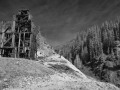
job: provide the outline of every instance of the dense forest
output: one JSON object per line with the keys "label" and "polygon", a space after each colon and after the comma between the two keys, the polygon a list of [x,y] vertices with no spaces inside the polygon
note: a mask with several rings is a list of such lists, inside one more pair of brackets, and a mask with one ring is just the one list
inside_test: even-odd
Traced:
{"label": "dense forest", "polygon": [[[84,29],[84,31],[77,34],[76,38],[72,40],[66,44],[61,47],[56,49],[56,51],[63,55],[65,57],[70,61],[78,68],[85,73],[86,73],[91,76],[93,74],[93,76],[97,78],[102,81],[113,83],[118,86],[120,87],[120,18],[118,18],[114,21],[107,21],[100,26],[98,26],[96,25],[92,27],[85,31]],[[92,74],[90,74],[91,72]]]}

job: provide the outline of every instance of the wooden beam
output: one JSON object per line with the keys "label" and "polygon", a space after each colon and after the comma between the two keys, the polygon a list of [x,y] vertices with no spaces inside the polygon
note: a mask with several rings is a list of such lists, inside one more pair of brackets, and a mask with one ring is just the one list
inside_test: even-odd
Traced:
{"label": "wooden beam", "polygon": [[5,46],[7,47],[0,47],[0,49],[14,49],[14,47],[9,47]]}
{"label": "wooden beam", "polygon": [[3,41],[3,46],[7,44],[12,38],[12,36],[6,40],[5,43]]}
{"label": "wooden beam", "polygon": [[25,53],[25,34],[24,32],[23,39],[23,50]]}
{"label": "wooden beam", "polygon": [[[12,38],[12,45],[14,48],[15,44],[15,37],[14,33],[13,33]],[[12,33],[13,32],[15,32],[15,21],[13,21],[12,29]]]}
{"label": "wooden beam", "polygon": [[[15,42],[15,35],[16,34],[12,33],[12,47],[15,47],[14,51],[13,49],[12,52],[13,53],[15,54],[12,56],[16,58],[17,54],[16,51]],[[12,32],[15,32],[15,21],[16,20],[14,20],[12,24]],[[15,16],[13,18],[15,19]]]}
{"label": "wooden beam", "polygon": [[5,28],[4,30],[5,25],[2,23],[3,24],[2,27],[2,35],[1,42],[1,46],[2,48],[4,44],[5,32],[4,34]]}
{"label": "wooden beam", "polygon": [[30,60],[31,59],[31,55],[32,49],[31,51],[32,45],[31,41],[32,43],[32,33],[30,36],[30,42],[29,40],[30,45],[29,48],[30,46],[29,55]]}
{"label": "wooden beam", "polygon": [[[19,32],[6,32],[6,34],[19,34]],[[21,32],[21,34],[25,34],[23,33],[28,34],[33,34],[30,32]],[[0,34],[3,34],[5,32],[0,32]]]}
{"label": "wooden beam", "polygon": [[7,28],[4,32],[5,33],[10,29],[12,28],[10,26],[8,27]]}
{"label": "wooden beam", "polygon": [[19,34],[19,38],[18,49],[18,59],[20,54],[20,50],[21,38],[21,30]]}

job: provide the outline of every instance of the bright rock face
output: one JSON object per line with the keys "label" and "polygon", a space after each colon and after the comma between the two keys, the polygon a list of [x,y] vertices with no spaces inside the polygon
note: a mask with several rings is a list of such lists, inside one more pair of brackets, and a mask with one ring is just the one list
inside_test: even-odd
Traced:
{"label": "bright rock face", "polygon": [[47,43],[45,38],[42,36],[40,32],[38,33],[36,39],[37,37],[37,57],[45,57],[51,55],[55,53],[52,47]]}

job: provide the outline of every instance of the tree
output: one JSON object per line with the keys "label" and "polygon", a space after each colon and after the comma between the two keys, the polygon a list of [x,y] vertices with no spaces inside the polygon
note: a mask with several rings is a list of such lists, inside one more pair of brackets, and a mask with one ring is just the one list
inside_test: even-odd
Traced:
{"label": "tree", "polygon": [[82,61],[80,59],[79,55],[77,54],[75,59],[74,64],[76,67],[80,69],[81,67],[82,69]]}

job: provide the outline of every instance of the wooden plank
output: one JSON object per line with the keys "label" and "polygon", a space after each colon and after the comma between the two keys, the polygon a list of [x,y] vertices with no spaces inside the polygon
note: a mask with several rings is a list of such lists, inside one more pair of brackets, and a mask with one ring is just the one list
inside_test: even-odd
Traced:
{"label": "wooden plank", "polygon": [[4,44],[3,42],[3,45],[6,45],[12,38],[12,36],[6,40]]}
{"label": "wooden plank", "polygon": [[0,47],[0,49],[14,49],[14,47]]}
{"label": "wooden plank", "polygon": [[[13,33],[12,38],[12,45],[14,48],[15,44],[15,37],[14,33]],[[13,32],[15,32],[15,21],[13,21],[12,29],[12,33]]]}
{"label": "wooden plank", "polygon": [[15,54],[14,57],[17,58],[17,48],[15,46],[14,53]]}
{"label": "wooden plank", "polygon": [[[16,34],[12,33],[12,47],[15,47],[15,35]],[[14,20],[12,24],[12,32],[15,32],[15,15],[14,18],[13,16]],[[12,53],[14,53],[13,56],[14,57],[16,58],[17,54],[16,51],[16,47],[13,51],[12,49]]]}
{"label": "wooden plank", "polygon": [[21,30],[19,34],[19,38],[18,49],[18,57],[19,59],[20,51],[20,46],[21,42],[20,44],[21,40]]}
{"label": "wooden plank", "polygon": [[25,53],[25,34],[24,32],[23,39],[23,50]]}
{"label": "wooden plank", "polygon": [[[19,32],[6,32],[6,34],[19,34]],[[30,32],[21,32],[21,34],[25,34],[23,33],[28,34],[33,34]],[[0,32],[0,34],[3,34],[5,32]]]}
{"label": "wooden plank", "polygon": [[1,47],[3,47],[4,43],[5,34],[4,31],[5,31],[4,27],[5,25],[3,23],[2,28],[2,34],[1,43]]}
{"label": "wooden plank", "polygon": [[30,60],[31,59],[31,55],[32,49],[31,51],[32,45],[31,41],[32,43],[32,33],[30,36],[30,42],[29,40],[30,45],[29,48],[30,46],[29,55]]}
{"label": "wooden plank", "polygon": [[7,28],[4,32],[5,33],[10,29],[12,28],[10,26],[8,27]]}

